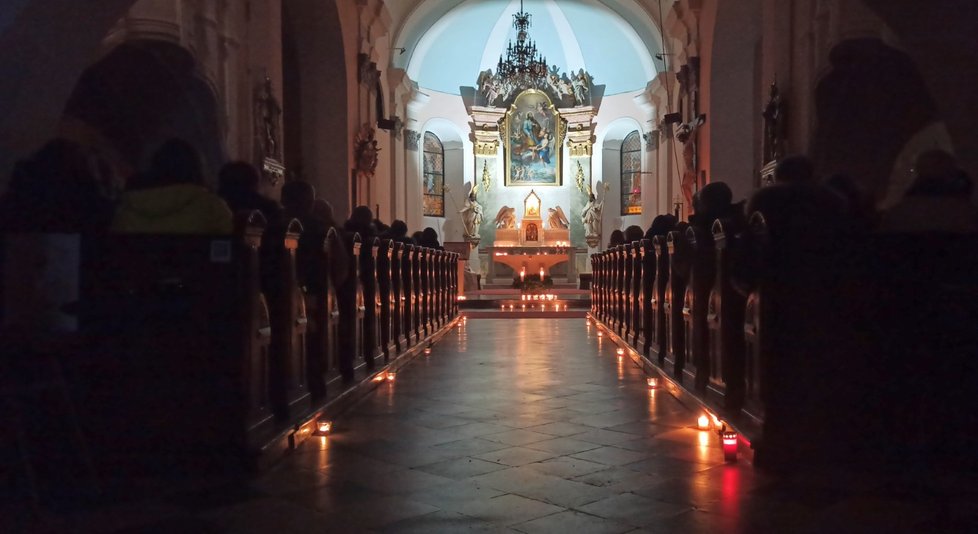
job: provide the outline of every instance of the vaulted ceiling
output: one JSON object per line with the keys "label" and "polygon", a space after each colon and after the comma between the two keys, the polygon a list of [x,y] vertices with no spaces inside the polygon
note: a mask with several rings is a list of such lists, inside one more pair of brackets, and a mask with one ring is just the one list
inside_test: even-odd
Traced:
{"label": "vaulted ceiling", "polygon": [[[532,15],[529,35],[549,63],[566,72],[583,68],[593,76],[595,84],[606,86],[605,95],[641,90],[656,74],[655,55],[661,52],[660,32],[646,6],[634,0],[524,0],[524,10]],[[474,86],[480,71],[495,67],[508,42],[516,38],[512,15],[520,10],[521,0],[423,0],[416,2],[395,2],[390,11],[396,27],[394,47],[404,47],[405,53],[394,57],[395,66],[405,69],[421,87],[458,95],[460,86]]]}

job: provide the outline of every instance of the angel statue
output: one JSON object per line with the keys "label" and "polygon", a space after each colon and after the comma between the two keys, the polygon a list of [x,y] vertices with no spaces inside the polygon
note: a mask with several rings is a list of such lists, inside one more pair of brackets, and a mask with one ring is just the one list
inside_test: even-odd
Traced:
{"label": "angel statue", "polygon": [[462,220],[464,232],[464,236],[467,241],[478,241],[479,237],[479,229],[484,219],[482,206],[478,203],[475,188],[472,188],[463,205],[463,209],[459,210]]}
{"label": "angel statue", "polygon": [[510,207],[504,205],[498,212],[494,222],[497,229],[511,229],[516,227],[516,218],[515,214],[516,208]]}
{"label": "angel statue", "polygon": [[592,191],[589,195],[589,199],[582,211],[582,221],[586,230],[586,238],[596,238],[600,241],[601,223],[601,214],[603,206],[603,201],[598,201],[596,194]]}
{"label": "angel statue", "polygon": [[551,229],[565,229],[569,228],[570,223],[568,219],[560,206],[559,205],[552,208],[548,208],[548,224]]}

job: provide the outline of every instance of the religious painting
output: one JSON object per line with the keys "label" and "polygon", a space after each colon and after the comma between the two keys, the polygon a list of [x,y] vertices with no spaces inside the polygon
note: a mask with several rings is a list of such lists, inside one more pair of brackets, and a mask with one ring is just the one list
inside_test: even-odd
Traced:
{"label": "religious painting", "polygon": [[505,144],[505,186],[561,186],[561,158],[563,142],[563,130],[562,119],[548,96],[539,90],[526,90],[517,97],[504,119]]}

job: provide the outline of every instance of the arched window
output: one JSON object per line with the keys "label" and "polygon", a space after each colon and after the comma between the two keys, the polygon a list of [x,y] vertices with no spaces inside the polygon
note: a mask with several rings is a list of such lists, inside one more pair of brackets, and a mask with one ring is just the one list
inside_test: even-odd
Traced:
{"label": "arched window", "polygon": [[430,132],[425,132],[424,136],[423,159],[423,214],[426,216],[445,217],[444,196],[444,148],[442,143],[436,135]]}
{"label": "arched window", "polygon": [[638,215],[642,214],[641,199],[642,166],[641,159],[641,138],[637,130],[627,135],[623,141],[620,153],[621,189],[621,215]]}

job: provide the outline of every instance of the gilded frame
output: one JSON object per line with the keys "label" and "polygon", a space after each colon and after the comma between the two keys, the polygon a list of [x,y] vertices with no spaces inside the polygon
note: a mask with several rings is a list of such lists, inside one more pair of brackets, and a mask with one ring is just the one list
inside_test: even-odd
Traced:
{"label": "gilded frame", "polygon": [[[536,89],[528,89],[518,95],[503,119],[503,141],[505,165],[504,182],[505,187],[518,186],[562,186],[562,163],[563,147],[566,127],[559,112],[547,94]],[[522,120],[518,118],[528,116],[533,118]]]}

